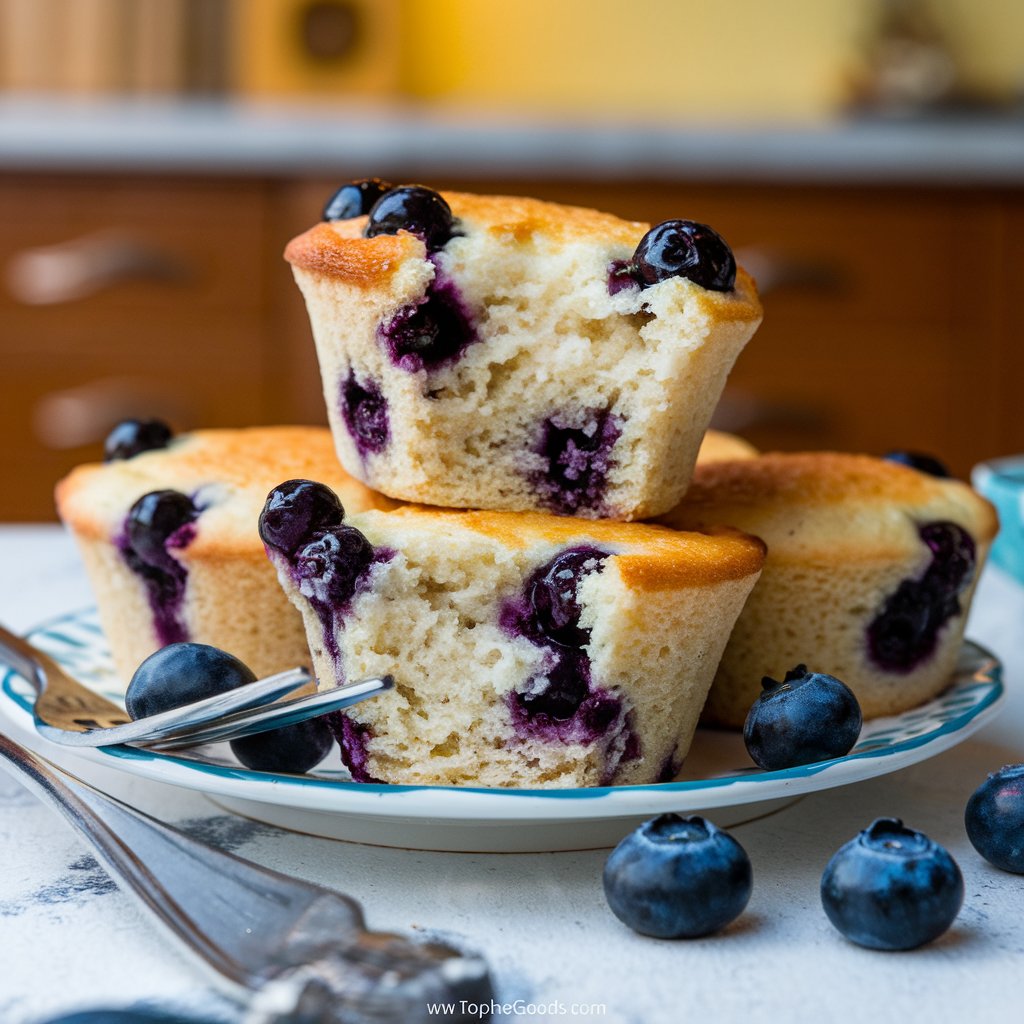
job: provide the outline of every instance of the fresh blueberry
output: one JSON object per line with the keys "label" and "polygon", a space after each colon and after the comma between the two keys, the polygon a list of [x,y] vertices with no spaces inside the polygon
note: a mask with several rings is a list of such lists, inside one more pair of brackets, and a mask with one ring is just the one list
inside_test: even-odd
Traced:
{"label": "fresh blueberry", "polygon": [[965,824],[968,836],[973,846],[985,859],[1002,870],[1024,875],[1024,764],[1006,765],[998,772],[990,775],[972,795],[965,809]]}
{"label": "fresh blueberry", "polygon": [[344,518],[344,509],[336,494],[326,485],[306,479],[294,479],[283,482],[270,491],[258,521],[259,534],[264,543],[289,557],[317,531],[341,524]]}
{"label": "fresh blueberry", "polygon": [[931,561],[921,578],[902,581],[897,589],[886,601],[867,629],[867,646],[872,659],[879,667],[891,672],[905,673],[914,669],[932,654],[937,644],[939,632],[946,622],[961,612],[960,596],[972,580],[976,563],[976,548],[971,534],[953,522],[937,521],[919,527],[919,535],[931,554]]}
{"label": "fresh blueberry", "polygon": [[364,233],[365,237],[374,237],[382,234],[395,235],[402,229],[418,236],[424,241],[429,253],[442,248],[454,234],[454,219],[448,203],[435,191],[423,186],[414,185],[394,188],[382,195],[372,207]]}
{"label": "fresh blueberry", "polygon": [[356,445],[361,457],[381,452],[387,447],[390,437],[390,426],[387,402],[377,384],[372,381],[359,382],[351,371],[342,386],[342,413],[349,433]]}
{"label": "fresh blueberry", "polygon": [[323,220],[328,221],[348,220],[369,213],[376,201],[384,194],[395,187],[391,184],[378,178],[367,178],[352,181],[341,186],[331,197],[326,204],[323,211]]}
{"label": "fresh blueberry", "polygon": [[134,673],[127,689],[125,700],[128,713],[133,721],[226,692],[256,680],[254,673],[236,657],[216,647],[193,642],[180,642],[163,647],[144,660]]}
{"label": "fresh blueberry", "polygon": [[315,718],[289,726],[232,740],[229,744],[234,754],[243,765],[252,770],[279,773],[303,774],[311,770],[325,758],[333,746],[334,738],[324,718]]}
{"label": "fresh blueberry", "polygon": [[837,758],[847,754],[857,741],[862,725],[862,713],[856,697],[844,683],[832,676],[808,671],[804,664],[787,672],[782,682],[764,676],[762,682],[763,690],[749,711],[744,726],[744,740],[751,757],[758,766],[771,771]]}
{"label": "fresh blueberry", "polygon": [[909,467],[937,478],[950,478],[951,474],[946,466],[939,459],[925,453],[900,450],[895,450],[886,453],[882,459]]}
{"label": "fresh blueberry", "polygon": [[710,226],[687,220],[670,220],[655,226],[641,239],[630,262],[632,275],[642,287],[648,287],[672,277],[686,278],[709,290],[730,291],[735,285],[736,265],[732,252],[726,242]]}
{"label": "fresh blueberry", "polygon": [[134,503],[129,512],[126,523],[127,539],[135,555],[145,564],[154,568],[175,573],[178,568],[167,551],[168,541],[179,531],[193,523],[199,513],[189,496],[174,490],[159,490],[145,494]]}
{"label": "fresh blueberry", "polygon": [[580,627],[579,623],[582,610],[578,601],[578,589],[583,577],[592,572],[601,572],[607,554],[589,546],[563,551],[539,571],[530,589],[530,600],[538,626],[546,637],[564,646],[581,647],[589,641],[589,630]]}
{"label": "fresh blueberry", "polygon": [[748,903],[752,887],[752,866],[744,849],[735,839],[699,816],[684,818],[670,812],[646,822],[620,842],[606,862],[603,875],[604,891],[611,910],[623,923],[639,933],[660,938],[696,938],[719,930],[739,916]]}
{"label": "fresh blueberry", "polygon": [[374,552],[373,547],[362,533],[353,527],[339,525],[317,531],[308,542],[296,551],[294,565],[301,592],[325,605],[341,606],[349,601],[355,592],[357,581],[373,560]]}
{"label": "fresh blueberry", "polygon": [[925,835],[905,827],[899,819],[880,818],[843,847],[828,862],[821,881],[821,899],[829,920],[846,938],[864,947],[881,950],[909,950],[936,939],[950,927],[963,902],[964,886],[960,870],[948,852]]}
{"label": "fresh blueberry", "polygon": [[104,448],[104,462],[129,459],[145,451],[166,448],[172,437],[172,431],[166,423],[157,419],[146,420],[128,419],[117,424],[106,437]]}

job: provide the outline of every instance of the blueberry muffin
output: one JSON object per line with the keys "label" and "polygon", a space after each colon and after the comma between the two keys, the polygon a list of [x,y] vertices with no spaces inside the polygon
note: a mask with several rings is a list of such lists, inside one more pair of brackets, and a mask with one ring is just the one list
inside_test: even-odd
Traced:
{"label": "blueberry muffin", "polygon": [[310,482],[303,493],[290,484],[271,492],[259,527],[285,590],[303,615],[320,684],[380,674],[394,675],[396,689],[337,717],[334,725],[347,764],[355,781],[499,787],[569,787],[653,782],[672,778],[686,755],[708,687],[733,622],[761,569],[763,544],[736,531],[674,532],[657,526],[588,521],[535,513],[459,512],[410,506],[390,512],[369,511],[347,517],[329,489]]}
{"label": "blueberry muffin", "polygon": [[199,431],[173,438],[163,425],[130,423],[119,426],[108,438],[108,462],[79,466],[57,486],[56,500],[60,516],[76,537],[98,604],[100,616],[119,674],[126,683],[142,659],[168,643],[191,640],[212,644],[236,655],[260,676],[310,662],[301,618],[282,594],[258,534],[257,521],[268,489],[284,476],[317,474],[330,482],[353,510],[394,504],[351,478],[338,466],[329,430],[310,427],[278,427]]}
{"label": "blueberry muffin", "polygon": [[720,521],[761,537],[769,548],[764,570],[733,631],[710,693],[704,719],[710,723],[740,728],[765,676],[780,679],[798,663],[840,678],[855,692],[866,718],[901,712],[937,695],[950,682],[975,584],[998,524],[992,506],[963,483],[862,454],[765,454],[753,459],[712,463],[698,467],[686,499],[660,522],[684,530]]}
{"label": "blueberry muffin", "polygon": [[760,322],[761,311],[753,281],[735,262],[727,244],[706,225],[671,220],[654,228],[594,211],[521,198],[445,193],[414,186],[386,190],[366,213],[366,203],[329,204],[327,216],[347,217],[319,224],[289,243],[285,254],[305,298],[318,351],[328,415],[341,461],[348,471],[375,489],[397,498],[445,507],[544,511],[589,518],[640,519],[670,510],[685,492],[704,432],[735,359]]}

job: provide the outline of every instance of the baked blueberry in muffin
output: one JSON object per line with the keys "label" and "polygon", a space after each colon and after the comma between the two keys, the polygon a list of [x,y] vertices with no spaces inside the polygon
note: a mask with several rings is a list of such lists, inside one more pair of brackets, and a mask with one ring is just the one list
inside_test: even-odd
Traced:
{"label": "baked blueberry in muffin", "polygon": [[[385,671],[395,675],[397,687],[384,698],[335,718],[335,732],[354,780],[394,783],[550,787],[655,782],[682,764],[722,646],[764,559],[762,544],[735,531],[677,532],[646,525],[587,521],[534,513],[458,512],[420,507],[344,515],[324,486],[308,484],[320,498],[295,510],[293,528],[272,517],[286,499],[271,491],[260,527],[284,589],[303,615],[320,685]],[[327,520],[307,512],[313,507],[327,511]]]}
{"label": "baked blueberry in muffin", "polygon": [[[140,429],[137,423],[116,427],[107,446],[109,462],[79,466],[57,488],[58,511],[77,539],[118,671],[126,683],[141,662],[159,648],[175,642],[199,641],[233,653],[261,676],[310,662],[301,618],[281,592],[257,530],[257,520],[269,487],[296,473],[327,479],[352,510],[394,505],[351,478],[338,466],[329,430],[311,427],[278,427],[197,431],[172,438],[168,432]],[[302,508],[309,495],[300,488],[286,499],[292,508]]]}
{"label": "baked blueberry in muffin", "polygon": [[761,537],[769,546],[764,571],[736,624],[709,696],[705,719],[714,723],[740,728],[764,677],[778,678],[795,664],[805,663],[846,683],[859,700],[865,719],[904,711],[940,693],[952,676],[974,587],[998,524],[993,507],[964,483],[887,459],[832,453],[792,453],[700,465],[687,497],[661,522],[684,530],[719,521]]}
{"label": "baked blueberry in muffin", "polygon": [[422,186],[400,186],[382,194],[366,215],[322,222],[291,242],[285,252],[307,303],[317,347],[327,408],[340,459],[348,471],[386,495],[439,506],[543,511],[589,518],[638,519],[670,510],[685,491],[703,435],[732,364],[760,322],[760,307],[752,280],[735,262],[727,244],[708,226],[678,219],[653,227],[589,210],[519,198],[435,192]]}

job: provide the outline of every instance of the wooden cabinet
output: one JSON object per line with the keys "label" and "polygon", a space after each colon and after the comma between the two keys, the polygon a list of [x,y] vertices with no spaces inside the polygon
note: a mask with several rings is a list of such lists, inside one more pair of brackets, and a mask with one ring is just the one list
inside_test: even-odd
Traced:
{"label": "wooden cabinet", "polygon": [[52,518],[52,484],[76,463],[99,456],[101,441],[112,423],[128,415],[160,415],[183,427],[258,422],[269,417],[265,260],[267,210],[266,185],[247,182],[218,183],[149,179],[59,178],[0,180],[0,354],[5,370],[0,425],[5,441],[0,453],[0,474],[17,485],[5,487],[0,516],[7,519]]}
{"label": "wooden cabinet", "polygon": [[[0,355],[3,359],[0,470],[9,484],[0,503],[0,519],[49,519],[53,482],[77,462],[97,457],[109,425],[128,413],[165,415],[180,429],[203,425],[325,421],[318,372],[304,307],[281,255],[286,240],[313,223],[338,179],[293,180],[62,176],[0,178]],[[1018,342],[1024,319],[1016,300],[1024,259],[1024,200],[1014,191],[673,184],[663,182],[451,181],[438,186],[526,194],[606,209],[626,217],[654,221],[681,216],[712,223],[729,241],[764,285],[765,323],[737,362],[716,425],[743,433],[762,448],[917,449],[939,453],[961,474],[982,457],[1024,450],[1024,422],[1017,414],[1024,362]]]}

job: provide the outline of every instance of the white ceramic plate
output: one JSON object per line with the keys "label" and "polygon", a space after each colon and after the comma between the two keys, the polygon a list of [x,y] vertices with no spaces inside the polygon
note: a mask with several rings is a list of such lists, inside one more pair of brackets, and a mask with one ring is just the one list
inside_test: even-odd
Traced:
{"label": "white ceramic plate", "polygon": [[[739,734],[699,729],[679,780],[655,785],[577,789],[499,789],[361,784],[351,782],[339,760],[329,760],[308,777],[259,773],[238,766],[226,745],[201,749],[201,760],[122,747],[74,752],[76,756],[141,777],[200,791],[230,810],[289,829],[346,840],[417,849],[493,852],[515,852],[597,848],[612,845],[643,819],[662,812],[708,813],[717,824],[728,825],[758,817],[809,793],[883,775],[932,757],[962,741],[995,716],[1004,698],[1000,663],[980,646],[966,642],[952,684],[939,698],[901,715],[867,722],[856,748],[846,758],[769,773],[752,766]],[[81,680],[117,702],[120,692],[103,636],[93,610],[66,615],[33,631],[28,637]],[[0,713],[31,747],[58,763],[67,762],[68,750],[40,739],[32,727],[32,689],[22,677],[8,671],[0,686]]]}

